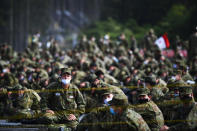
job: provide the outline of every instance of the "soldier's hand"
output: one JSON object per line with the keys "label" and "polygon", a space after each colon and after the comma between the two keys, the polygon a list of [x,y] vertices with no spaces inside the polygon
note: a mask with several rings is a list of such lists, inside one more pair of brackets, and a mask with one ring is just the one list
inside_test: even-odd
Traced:
{"label": "soldier's hand", "polygon": [[72,114],[69,114],[68,119],[69,120],[76,120],[76,116]]}
{"label": "soldier's hand", "polygon": [[55,114],[53,110],[46,110],[46,113]]}
{"label": "soldier's hand", "polygon": [[161,130],[159,131],[165,131],[169,130],[169,127],[165,125],[159,129]]}

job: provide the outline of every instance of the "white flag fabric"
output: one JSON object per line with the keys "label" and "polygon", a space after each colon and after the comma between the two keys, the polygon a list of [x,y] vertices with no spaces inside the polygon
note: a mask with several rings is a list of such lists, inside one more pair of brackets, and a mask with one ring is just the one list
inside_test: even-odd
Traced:
{"label": "white flag fabric", "polygon": [[170,44],[168,39],[167,34],[165,34],[163,35],[156,40],[155,43],[158,47],[162,50],[166,48],[169,48]]}
{"label": "white flag fabric", "polygon": [[166,48],[166,46],[165,41],[163,37],[159,37],[155,42],[156,45],[162,50]]}

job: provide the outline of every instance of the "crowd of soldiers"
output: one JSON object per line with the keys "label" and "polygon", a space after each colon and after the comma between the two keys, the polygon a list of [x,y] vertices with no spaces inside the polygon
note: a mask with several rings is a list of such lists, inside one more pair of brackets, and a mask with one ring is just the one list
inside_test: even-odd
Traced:
{"label": "crowd of soldiers", "polygon": [[[185,58],[175,50],[175,56],[170,59],[163,55],[161,51],[154,42],[157,38],[152,29],[144,36],[143,46],[139,46],[134,36],[131,36],[129,43],[123,33],[115,40],[111,40],[109,34],[97,40],[92,36],[89,40],[84,36],[79,43],[73,50],[66,47],[61,49],[55,40],[51,39],[45,44],[39,41],[39,35],[35,35],[30,43],[23,52],[17,52],[13,50],[11,46],[5,44],[0,46],[0,119],[6,119],[12,122],[16,122],[36,124],[66,124],[65,130],[90,131],[104,130],[123,131],[133,130],[138,131],[192,130],[197,130],[197,106],[195,102],[197,98],[197,90],[195,84],[197,81],[197,53],[196,49],[197,37],[196,33],[192,35],[189,41],[188,53],[189,57]],[[177,48],[184,48],[181,44],[182,41],[177,41]]]}

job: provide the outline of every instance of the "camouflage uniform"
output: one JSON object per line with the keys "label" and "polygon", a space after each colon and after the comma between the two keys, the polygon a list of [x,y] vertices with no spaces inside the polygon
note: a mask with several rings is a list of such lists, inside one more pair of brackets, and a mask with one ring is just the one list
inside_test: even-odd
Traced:
{"label": "camouflage uniform", "polygon": [[183,81],[187,82],[188,80],[193,81],[193,80],[192,76],[188,73],[187,73],[183,75],[182,78]]}
{"label": "camouflage uniform", "polygon": [[147,34],[144,39],[145,41],[144,45],[145,43],[144,47],[147,49],[150,49],[150,47],[153,47],[154,43],[157,38],[157,36],[155,34],[153,29],[152,30],[151,28]]}
{"label": "camouflage uniform", "polygon": [[116,131],[131,131],[129,130],[138,131],[148,131],[150,130],[148,126],[141,116],[142,115],[140,115],[128,107],[128,102],[127,98],[124,97],[126,96],[117,95],[116,94],[110,103],[110,106],[114,106],[116,109],[116,106],[121,108],[122,112],[119,114],[117,113],[113,114],[110,112],[111,108],[109,107],[105,107],[97,112],[93,112],[89,114],[82,120],[77,129],[77,131],[83,131],[87,129],[89,130],[100,131],[107,131],[111,130]]}
{"label": "camouflage uniform", "polygon": [[[33,90],[24,88],[20,85],[16,85],[15,87],[11,88],[11,93],[12,94],[8,93],[7,96],[5,108],[6,118],[10,120],[20,120],[20,121],[32,119],[37,118],[40,112],[40,99],[41,99],[39,95]],[[20,91],[24,91],[24,93],[20,94]],[[10,92],[10,90],[7,91]]]}
{"label": "camouflage uniform", "polygon": [[171,79],[168,82],[167,87],[169,88],[169,92],[166,94],[165,95],[158,105],[162,111],[167,125],[171,125],[174,124],[170,121],[173,120],[177,112],[177,106],[178,108],[177,104],[180,104],[181,100],[180,102],[179,93],[179,88],[185,84],[183,81],[178,81]]}
{"label": "camouflage uniform", "polygon": [[[175,123],[172,127],[171,125],[169,129],[171,131],[178,131],[182,130],[180,131],[190,130],[192,131],[197,129],[197,122],[196,124],[197,116],[196,118],[197,114],[197,106],[196,102],[195,102],[193,97],[190,97],[190,99],[186,98],[188,99],[182,99],[182,104],[180,104],[180,106],[177,110],[177,114],[175,118],[174,119]],[[182,96],[192,94],[192,88],[188,86],[189,87],[185,86],[187,87],[181,87],[180,90],[180,95]]]}
{"label": "camouflage uniform", "polygon": [[[159,130],[164,124],[164,120],[163,115],[161,111],[155,103],[151,100],[148,101],[144,103],[140,104],[139,104],[134,107],[135,111],[140,114],[147,123],[152,131],[159,131]],[[149,90],[146,88],[141,88],[137,91],[139,91],[139,95],[147,95],[149,94]]]}
{"label": "camouflage uniform", "polygon": [[83,80],[86,75],[85,72],[81,71],[71,71],[74,72],[74,75],[71,76],[73,77],[72,80],[73,84],[78,85],[79,85],[82,80]]}
{"label": "camouflage uniform", "polygon": [[[82,95],[78,88],[71,84],[69,85],[68,89],[63,89],[62,84],[61,82],[52,82],[47,88],[44,101],[42,101],[46,103],[44,110],[51,110],[55,112],[54,114],[48,113],[44,113],[42,118],[43,122],[48,124],[53,123],[65,123],[69,126],[74,128],[76,127],[78,123],[78,119],[81,114],[85,112],[85,103]],[[73,114],[75,115],[77,119],[72,121],[68,120],[68,116],[71,114]]]}
{"label": "camouflage uniform", "polygon": [[109,68],[108,72],[109,74],[110,75],[117,79],[119,76],[120,71],[119,68],[118,68],[115,66],[111,65]]}
{"label": "camouflage uniform", "polygon": [[150,94],[152,98],[152,99],[154,102],[158,102],[159,100],[163,98],[164,95],[161,88],[158,87],[158,85],[156,85],[156,78],[153,76],[147,76],[146,78],[145,76],[145,81],[146,85],[148,82],[150,84],[148,88],[150,89]]}

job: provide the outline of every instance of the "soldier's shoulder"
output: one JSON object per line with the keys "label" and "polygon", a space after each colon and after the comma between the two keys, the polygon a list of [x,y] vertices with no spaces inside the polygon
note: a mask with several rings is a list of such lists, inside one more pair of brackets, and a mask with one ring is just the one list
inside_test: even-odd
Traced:
{"label": "soldier's shoulder", "polygon": [[72,89],[74,89],[78,90],[78,87],[76,85],[72,84],[70,84],[69,88]]}
{"label": "soldier's shoulder", "polygon": [[154,112],[161,112],[158,106],[152,101],[151,101],[147,103],[149,104],[149,108],[150,109]]}
{"label": "soldier's shoulder", "polygon": [[53,82],[51,83],[45,88],[50,89],[59,85],[59,83],[57,82]]}
{"label": "soldier's shoulder", "polygon": [[141,117],[141,115],[133,110],[134,109],[129,108],[126,110],[126,114],[127,118],[132,119],[140,119]]}
{"label": "soldier's shoulder", "polygon": [[127,109],[126,113],[127,115],[128,120],[132,122],[137,126],[139,130],[144,130],[149,131],[150,130],[147,124],[144,120],[140,114],[131,109]]}

